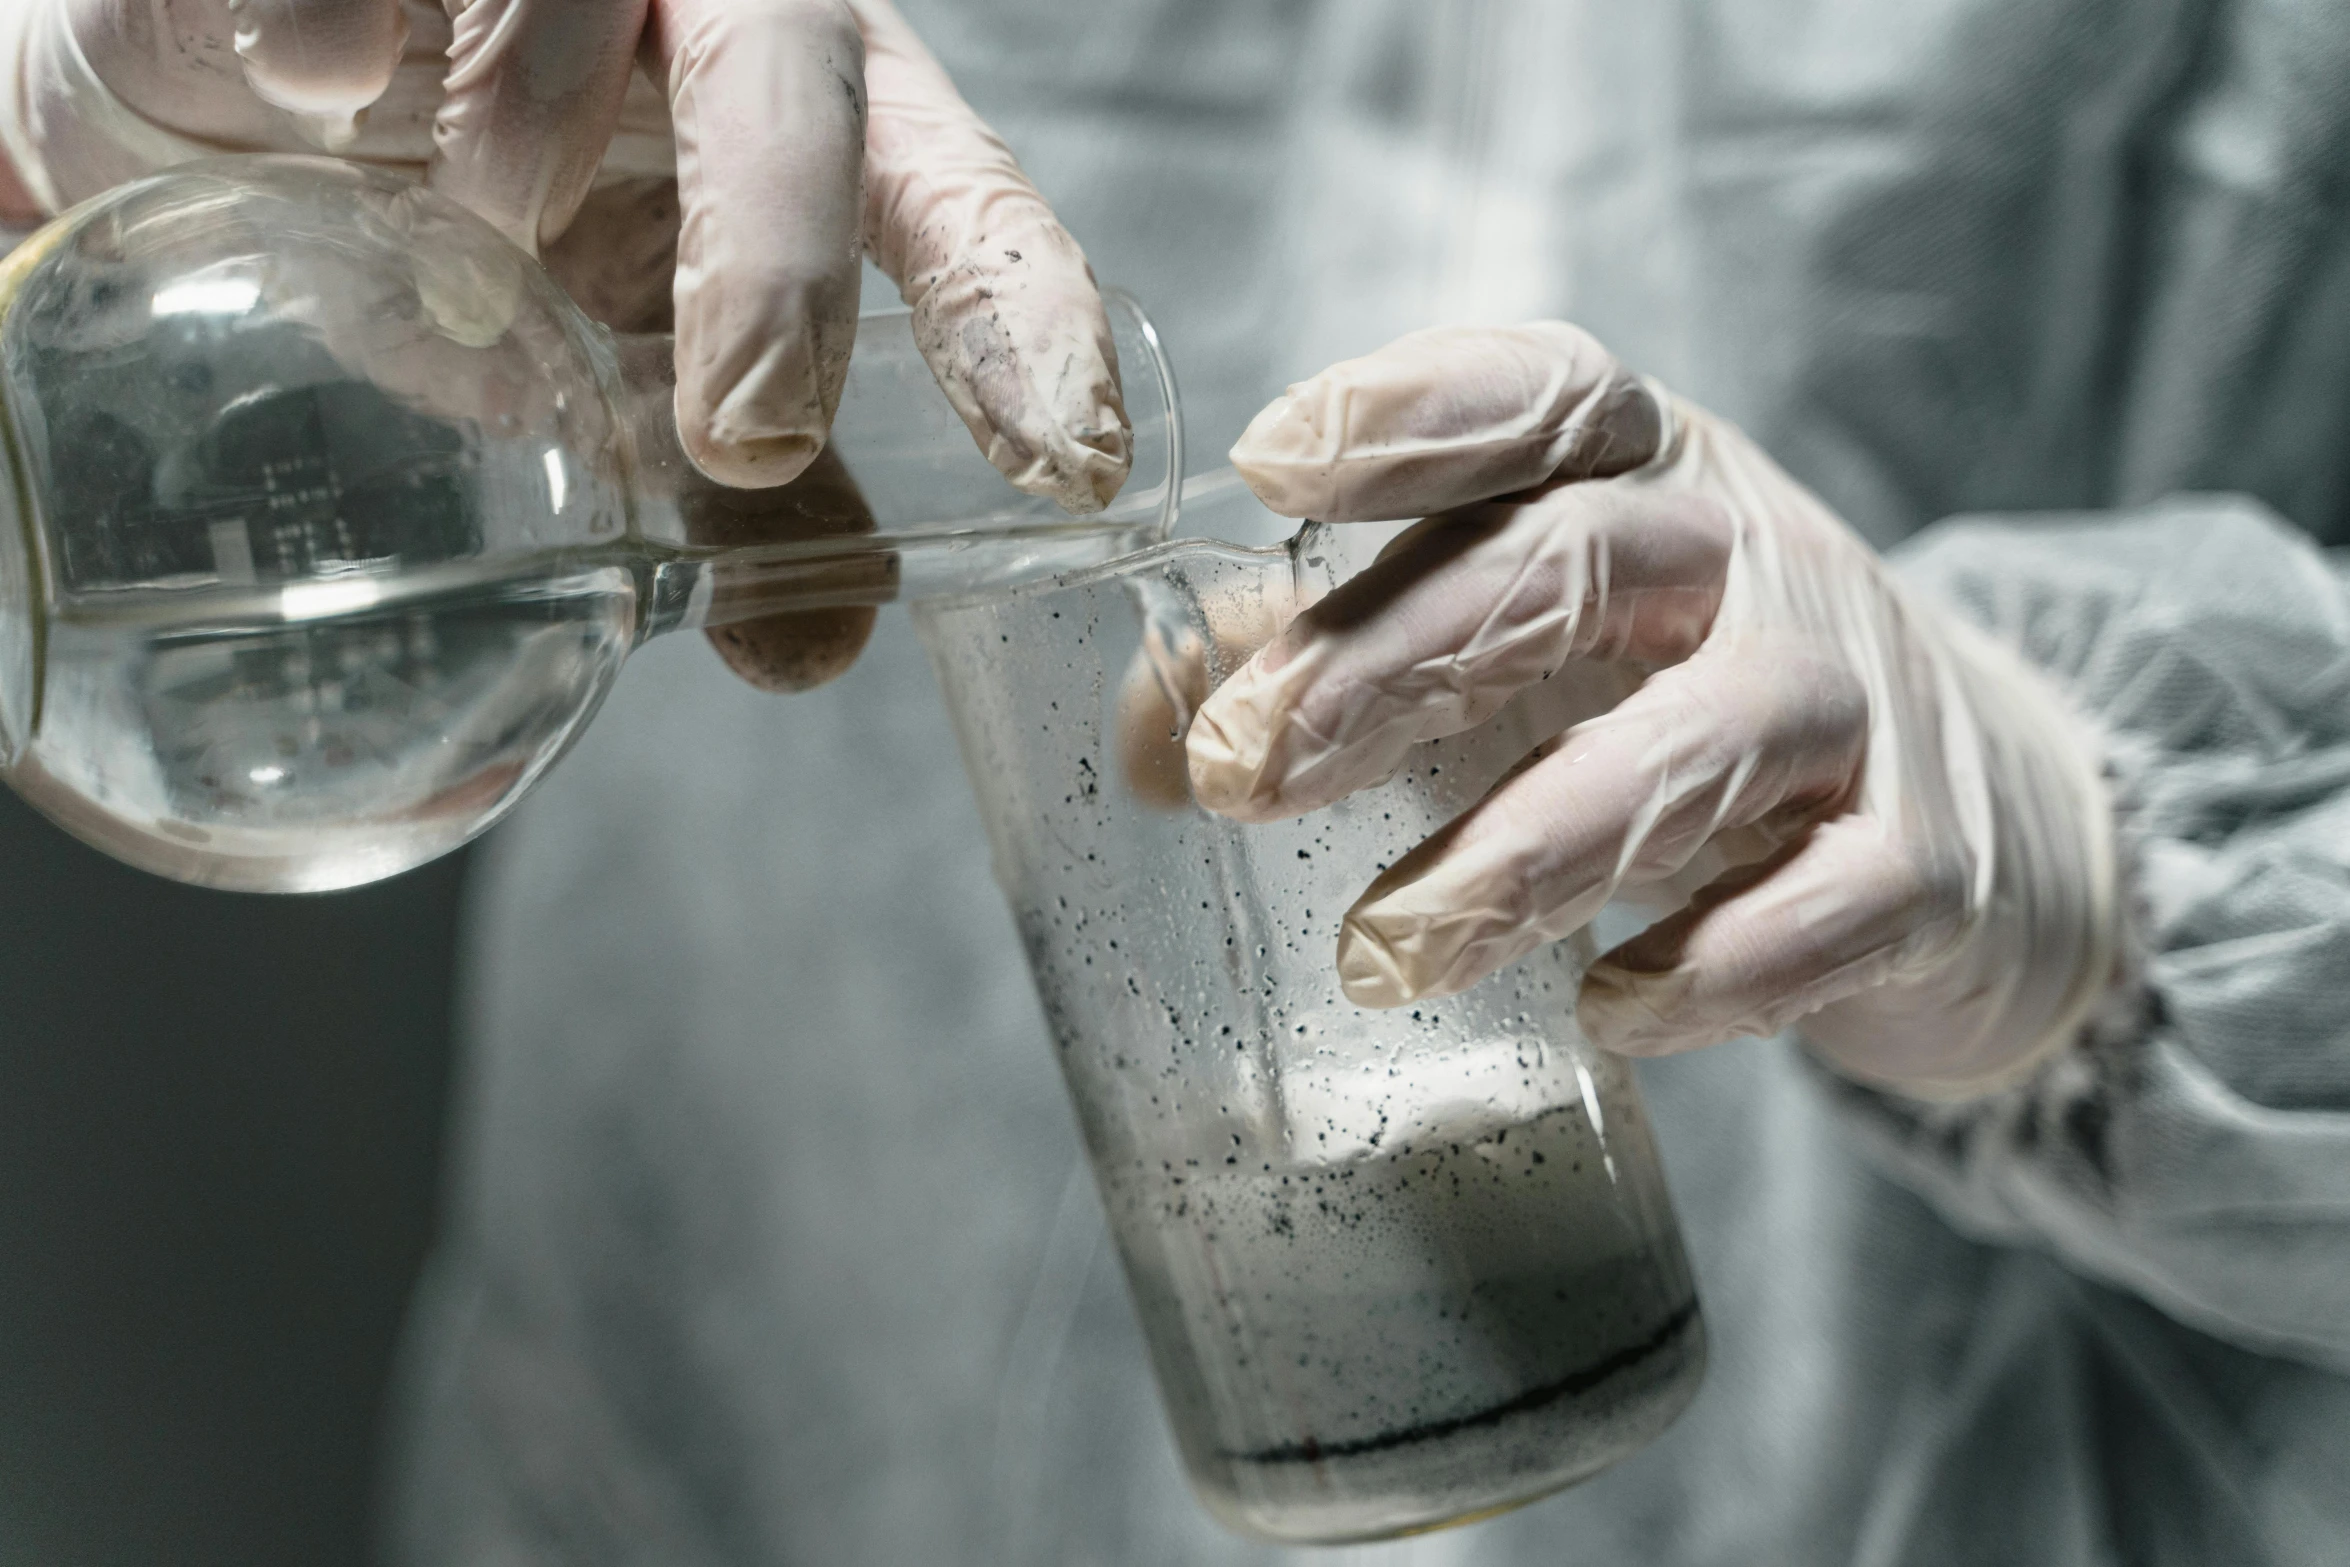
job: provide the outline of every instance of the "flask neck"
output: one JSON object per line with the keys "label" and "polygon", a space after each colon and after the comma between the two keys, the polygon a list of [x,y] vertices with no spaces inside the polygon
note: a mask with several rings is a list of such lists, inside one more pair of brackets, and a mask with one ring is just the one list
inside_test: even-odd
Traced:
{"label": "flask neck", "polygon": [[[675,345],[667,336],[611,336],[608,386],[627,446],[633,528],[652,577],[641,637],[694,626],[719,626],[785,612],[984,592],[1102,563],[1166,534],[1176,513],[1180,444],[1164,369],[1141,384],[1158,395],[1149,417],[1138,417],[1140,472],[1151,476],[1100,513],[1072,517],[1049,500],[1018,492],[988,463],[925,365],[901,312],[864,317],[839,409],[825,448],[802,475],[784,486],[746,491],[717,484],[695,467],[679,439],[675,419]],[[1137,365],[1158,366],[1154,338],[1136,346]]]}

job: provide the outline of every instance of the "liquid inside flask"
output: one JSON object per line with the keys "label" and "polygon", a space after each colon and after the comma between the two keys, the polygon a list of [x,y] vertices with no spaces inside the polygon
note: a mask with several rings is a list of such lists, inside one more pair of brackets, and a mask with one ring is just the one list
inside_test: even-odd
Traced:
{"label": "liquid inside flask", "polygon": [[805,479],[775,491],[725,491],[701,478],[676,445],[668,339],[617,338],[586,318],[533,261],[465,209],[388,175],[323,158],[239,158],[189,166],[124,187],[61,217],[0,263],[0,440],[0,776],[55,821],[118,859],[182,881],[240,890],[325,890],[384,878],[456,848],[508,811],[590,720],[629,651],[651,635],[794,610],[970,590],[1108,559],[1166,530],[1182,465],[1172,383],[1149,323],[1123,295],[1108,299],[1132,432],[1130,479],[1110,508],[1083,518],[1016,491],[989,467],[918,354],[904,310],[864,318],[829,448]]}

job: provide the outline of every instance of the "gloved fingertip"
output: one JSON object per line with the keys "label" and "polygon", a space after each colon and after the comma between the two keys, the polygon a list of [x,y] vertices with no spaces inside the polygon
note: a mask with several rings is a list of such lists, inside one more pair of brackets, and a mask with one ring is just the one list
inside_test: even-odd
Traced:
{"label": "gloved fingertip", "polygon": [[1112,406],[1107,413],[1081,423],[1057,425],[1033,444],[1000,429],[995,431],[986,451],[989,460],[1014,486],[1025,493],[1052,500],[1068,515],[1090,515],[1104,510],[1123,485],[1131,469],[1131,434],[1121,408]]}
{"label": "gloved fingertip", "polygon": [[797,478],[821,452],[840,401],[856,334],[857,280],[853,271],[843,280],[793,269],[744,273],[714,266],[681,241],[673,298],[677,317],[675,413],[680,442],[698,469],[720,484],[746,489],[769,488]]}
{"label": "gloved fingertip", "polygon": [[1194,716],[1184,742],[1193,796],[1204,809],[1243,822],[1268,822],[1284,816],[1278,790],[1267,787],[1266,772],[1271,733],[1259,702],[1252,699],[1250,671],[1245,668],[1209,697]]}
{"label": "gloved fingertip", "polygon": [[1132,428],[1115,373],[1104,366],[1102,374],[1066,401],[1071,405],[1058,411],[1053,436],[1046,446],[1051,486],[1042,491],[1072,515],[1088,515],[1105,509],[1123,486],[1132,468],[1134,443]]}
{"label": "gloved fingertip", "polygon": [[356,140],[358,118],[388,90],[410,36],[404,9],[400,5],[356,4],[306,12],[281,0],[258,4],[243,0],[230,8],[236,17],[231,42],[248,88],[263,101],[288,113],[301,136],[328,151],[339,152]]}
{"label": "gloved fingertip", "polygon": [[1337,966],[1343,994],[1356,1005],[1379,1010],[1392,1009],[1422,998],[1421,992],[1410,983],[1376,918],[1366,921],[1350,913],[1342,923],[1337,950]]}
{"label": "gloved fingertip", "polygon": [[1419,864],[1408,858],[1376,882],[1341,920],[1338,961],[1342,990],[1360,1005],[1386,1008],[1462,991],[1517,954],[1494,938],[1504,935],[1477,896],[1474,871],[1465,877],[1440,856]]}
{"label": "gloved fingertip", "polygon": [[1076,464],[1057,468],[1044,483],[1032,492],[1053,501],[1070,516],[1089,516],[1104,510],[1123,482],[1124,469],[1105,462],[1083,460]]}
{"label": "gloved fingertip", "polygon": [[1059,483],[1048,494],[1072,515],[1089,515],[1105,509],[1116,496],[1131,472],[1133,457],[1131,428],[1121,404],[1112,404],[1106,416],[1069,430],[1071,461],[1061,465]]}
{"label": "gloved fingertip", "polygon": [[1186,762],[1193,798],[1202,808],[1234,820],[1252,822],[1271,819],[1256,807],[1256,781],[1260,769],[1246,760],[1228,735],[1202,713],[1195,717],[1185,741]]}
{"label": "gloved fingertip", "polygon": [[1262,504],[1277,515],[1302,518],[1328,511],[1336,462],[1317,418],[1315,406],[1299,395],[1302,388],[1293,387],[1260,410],[1228,452],[1228,459]]}
{"label": "gloved fingertip", "polygon": [[709,629],[705,636],[732,672],[755,688],[780,694],[805,692],[831,682],[853,666],[869,639],[878,614],[873,606],[845,606],[836,608],[793,612]]}
{"label": "gloved fingertip", "polygon": [[[922,277],[906,293],[914,302],[917,345],[993,467],[1023,493],[1050,499],[1069,515],[1089,515],[1103,510],[1123,486],[1132,468],[1134,440],[1120,385],[1117,356],[1103,308],[1073,241],[1046,217],[1046,230],[1001,253],[1031,260],[1008,273],[996,264],[968,261]],[[1036,267],[1036,259],[1059,253],[1064,265],[1058,269]]]}
{"label": "gloved fingertip", "polygon": [[681,430],[687,455],[706,476],[722,485],[743,489],[764,489],[783,485],[801,476],[824,448],[823,438],[799,431],[721,439],[705,433],[698,438]]}

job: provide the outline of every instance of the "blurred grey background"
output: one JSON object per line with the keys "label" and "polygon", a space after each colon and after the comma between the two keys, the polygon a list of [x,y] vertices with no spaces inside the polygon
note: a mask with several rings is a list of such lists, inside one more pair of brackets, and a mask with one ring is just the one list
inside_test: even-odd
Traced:
{"label": "blurred grey background", "polygon": [[464,855],[360,892],[294,899],[199,892],[135,873],[74,842],[0,789],[0,1567],[332,1567],[365,1561],[381,1394],[432,1216],[445,1085],[455,922]]}

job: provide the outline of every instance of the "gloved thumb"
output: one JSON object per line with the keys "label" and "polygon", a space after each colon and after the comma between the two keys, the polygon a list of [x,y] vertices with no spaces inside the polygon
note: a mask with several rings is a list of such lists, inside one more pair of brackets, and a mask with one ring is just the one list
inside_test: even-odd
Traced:
{"label": "gloved thumb", "polygon": [[1231,461],[1268,508],[1281,515],[1331,521],[1404,520],[1532,488],[1554,480],[1600,477],[1630,471],[1655,457],[1664,435],[1660,400],[1590,335],[1564,322],[1541,322],[1509,328],[1437,328],[1409,334],[1364,357],[1342,362],[1291,388],[1259,413],[1230,452]]}

